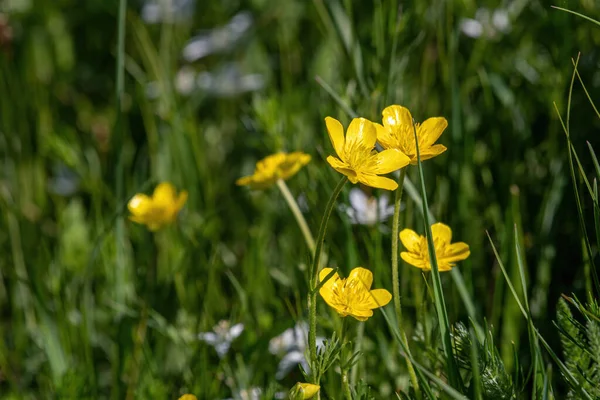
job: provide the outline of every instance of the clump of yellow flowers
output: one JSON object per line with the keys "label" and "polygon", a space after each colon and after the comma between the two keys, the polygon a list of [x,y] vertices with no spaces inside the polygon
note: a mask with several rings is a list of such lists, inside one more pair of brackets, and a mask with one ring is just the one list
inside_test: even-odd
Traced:
{"label": "clump of yellow flowers", "polygon": [[[389,303],[392,297],[391,293],[384,289],[377,289],[371,290],[371,286],[373,281],[373,273],[367,269],[361,267],[353,268],[347,279],[340,278],[337,272],[321,286],[319,292],[327,304],[336,310],[340,316],[351,316],[360,321],[365,321],[370,317],[374,315],[372,310],[384,306]],[[320,271],[319,278],[321,282],[334,270],[331,268],[325,268]]]}
{"label": "clump of yellow flowers", "polygon": [[170,182],[161,182],[155,189],[151,197],[145,194],[139,193],[134,196],[128,203],[128,209],[131,214],[129,218],[136,223],[145,224],[150,231],[155,231],[168,224],[174,222],[179,212],[187,200],[188,195],[186,191],[182,191],[177,195],[175,188]]}
{"label": "clump of yellow flowers", "polygon": [[[452,231],[450,227],[442,223],[436,223],[431,225],[431,229],[439,271],[450,271],[457,261],[461,261],[467,258],[470,254],[469,246],[463,242],[451,243],[452,237]],[[402,259],[409,264],[427,271],[431,270],[431,266],[426,238],[409,229],[403,229],[399,235],[401,241],[408,251],[401,254]]]}
{"label": "clump of yellow flowers", "polygon": [[406,166],[410,160],[405,154],[398,150],[391,149],[380,152],[375,151],[375,146],[377,139],[377,132],[374,124],[369,120],[362,118],[356,118],[352,120],[345,135],[343,126],[339,121],[328,116],[325,120],[330,139],[338,157],[329,156],[326,161],[337,171],[346,176],[353,183],[359,182],[371,187],[389,190],[394,190],[399,186],[394,180],[378,175],[390,173]]}
{"label": "clump of yellow flowers", "polygon": [[236,185],[248,185],[254,189],[264,189],[276,183],[279,179],[286,180],[294,175],[311,160],[310,155],[300,152],[286,153],[280,152],[268,156],[256,163],[255,171],[253,175],[243,177],[237,180]]}

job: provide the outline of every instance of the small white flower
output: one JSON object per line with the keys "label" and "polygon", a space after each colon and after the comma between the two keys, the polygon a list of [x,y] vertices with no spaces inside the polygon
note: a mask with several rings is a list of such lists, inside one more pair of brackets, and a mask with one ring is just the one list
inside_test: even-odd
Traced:
{"label": "small white flower", "polygon": [[151,24],[163,22],[169,22],[169,23],[188,19],[192,16],[195,5],[195,0],[147,0],[143,6],[141,12],[142,19],[147,23]]}
{"label": "small white flower", "polygon": [[262,89],[265,83],[262,75],[258,74],[244,74],[235,63],[229,63],[213,72],[203,72],[198,75],[196,81],[197,88],[203,91],[207,94],[219,97],[232,97],[243,93],[255,91]]}
{"label": "small white flower", "polygon": [[507,11],[503,9],[498,9],[493,12],[492,17],[492,22],[495,28],[501,32],[505,33],[509,32],[511,27],[510,22],[509,15]]}
{"label": "small white flower", "polygon": [[193,62],[198,60],[211,54],[225,52],[236,46],[239,41],[244,38],[252,25],[252,18],[249,12],[240,12],[233,17],[227,24],[191,38],[183,50],[183,58],[188,62]]}
{"label": "small white flower", "polygon": [[175,87],[178,92],[183,95],[188,95],[192,93],[195,88],[196,73],[192,67],[188,66],[183,66],[177,73],[175,79]]}
{"label": "small white flower", "polygon": [[466,18],[462,18],[460,24],[460,28],[463,33],[467,36],[474,38],[478,38],[482,35],[483,31],[483,27],[481,23],[474,19]]}
{"label": "small white flower", "polygon": [[366,225],[370,226],[386,220],[394,214],[394,206],[389,204],[389,198],[387,194],[382,194],[379,198],[369,197],[363,190],[354,187],[350,192],[349,197],[350,207],[342,206],[342,210],[345,211],[350,218],[352,224]]}
{"label": "small white flower", "polygon": [[[300,363],[305,372],[309,373],[310,367],[306,359],[305,355],[308,344],[308,324],[305,322],[298,322],[294,327],[286,330],[281,334],[273,338],[269,343],[269,350],[271,354],[282,356],[275,378],[279,380],[283,378],[296,366]],[[317,348],[322,347],[324,339],[317,336]]]}
{"label": "small white flower", "polygon": [[198,334],[198,339],[201,340],[214,347],[220,358],[223,358],[227,353],[233,341],[240,336],[244,329],[244,325],[240,323],[231,326],[229,321],[225,320],[222,320],[213,328],[213,332],[206,332]]}

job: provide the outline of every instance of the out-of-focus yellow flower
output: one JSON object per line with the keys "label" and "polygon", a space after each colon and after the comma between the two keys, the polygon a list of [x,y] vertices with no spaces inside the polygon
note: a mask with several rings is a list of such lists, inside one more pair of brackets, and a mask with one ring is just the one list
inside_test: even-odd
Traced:
{"label": "out-of-focus yellow flower", "polygon": [[268,187],[277,182],[278,179],[286,180],[294,175],[305,165],[311,160],[311,156],[301,152],[286,153],[282,152],[268,156],[257,162],[255,171],[253,175],[240,178],[236,182],[237,185],[248,185],[254,189],[263,189]]}
{"label": "out-of-focus yellow flower", "polygon": [[[408,156],[412,165],[417,164],[417,156],[413,126],[413,119],[410,112],[407,108],[397,105],[393,105],[383,109],[383,126],[379,124],[375,124],[377,132],[377,140],[384,149],[398,149]],[[446,151],[446,147],[441,144],[434,144],[446,128],[448,124],[446,119],[442,117],[434,117],[428,119],[421,124],[417,123],[416,128],[418,140],[420,157],[422,161],[432,158]]]}
{"label": "out-of-focus yellow flower", "polygon": [[[456,262],[466,259],[470,254],[469,246],[463,242],[451,243],[452,235],[452,231],[450,227],[442,223],[435,223],[431,227],[435,250],[436,257],[439,271],[449,271],[454,267]],[[401,241],[408,251],[401,254],[402,259],[409,264],[427,271],[431,270],[427,241],[426,236],[421,236],[409,229],[403,229],[399,235]]]}
{"label": "out-of-focus yellow flower", "polygon": [[183,191],[177,195],[174,186],[167,182],[162,182],[155,189],[152,197],[142,194],[137,194],[128,202],[128,208],[131,214],[130,219],[135,222],[147,225],[149,230],[155,231],[165,225],[173,222],[176,218],[178,213],[186,202],[188,195],[186,191]]}
{"label": "out-of-focus yellow flower", "polygon": [[305,400],[313,398],[317,393],[320,389],[320,386],[314,384],[297,382],[291,390],[289,396],[291,400]]}
{"label": "out-of-focus yellow flower", "polygon": [[[324,283],[319,292],[327,304],[336,310],[340,315],[344,317],[349,315],[360,321],[365,321],[373,315],[373,309],[384,306],[391,300],[392,296],[390,292],[384,289],[378,289],[370,290],[373,280],[373,276],[370,270],[361,267],[357,267],[351,271],[350,275],[345,279],[340,278],[337,273]],[[331,268],[324,268],[319,275],[320,281],[323,281],[332,270]]]}
{"label": "out-of-focus yellow flower", "polygon": [[185,394],[178,399],[179,400],[197,400],[197,397],[195,395],[191,394]]}
{"label": "out-of-focus yellow flower", "polygon": [[362,118],[356,118],[352,120],[345,135],[343,126],[339,121],[328,116],[325,120],[329,136],[333,146],[339,158],[331,156],[327,157],[327,162],[337,171],[347,176],[352,183],[360,182],[368,186],[389,190],[394,190],[399,186],[394,180],[380,176],[397,170],[407,165],[411,159],[397,149],[389,149],[378,153],[374,150],[377,139],[377,132],[374,124],[369,120]]}

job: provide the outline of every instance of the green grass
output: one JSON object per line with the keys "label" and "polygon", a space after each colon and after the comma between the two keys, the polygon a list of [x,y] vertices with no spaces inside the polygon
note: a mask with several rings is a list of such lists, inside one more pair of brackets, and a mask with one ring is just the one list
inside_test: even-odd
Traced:
{"label": "green grass", "polygon": [[[382,108],[393,103],[408,106],[417,121],[444,115],[450,124],[439,140],[449,151],[408,170],[399,225],[423,233],[436,220],[452,226],[454,239],[470,244],[471,256],[450,273],[425,273],[401,261],[399,267],[402,319],[409,346],[405,347],[390,304],[364,323],[348,323],[347,335],[356,339],[343,349],[330,345],[328,355],[351,359],[355,349],[360,351],[348,374],[353,398],[458,398],[595,398],[600,380],[597,355],[585,351],[599,345],[597,255],[600,248],[598,141],[600,85],[597,78],[598,52],[598,6],[592,1],[573,2],[554,8],[535,0],[510,3],[510,31],[472,40],[460,31],[461,18],[474,18],[478,5],[473,1],[446,1],[435,7],[420,2],[323,0],[258,0],[199,2],[188,23],[147,25],[140,18],[138,2],[96,0],[82,3],[40,0],[32,7],[21,1],[4,2],[0,8],[13,32],[5,42],[0,21],[0,250],[0,398],[176,399],[186,392],[204,399],[236,398],[241,391],[260,386],[265,400],[306,379],[297,366],[283,380],[274,379],[280,358],[269,353],[269,340],[307,318],[312,255],[286,199],[276,187],[256,192],[234,185],[237,178],[251,173],[257,160],[278,151],[304,151],[313,160],[286,184],[293,199],[298,197],[309,229],[315,237],[328,199],[340,177],[324,160],[332,151],[323,119],[330,115],[346,125],[357,115],[379,122]],[[237,46],[189,65],[196,72],[213,72],[232,62],[245,74],[261,74],[266,81],[263,90],[218,98],[200,89],[187,96],[178,93],[173,79],[184,64],[180,54],[188,39],[202,30],[223,26],[241,9],[251,13],[253,26]],[[392,290],[390,220],[378,226],[354,225],[336,205],[330,218],[320,261],[345,276],[358,265],[374,271],[374,287]],[[128,220],[127,202],[136,192],[150,193],[157,183],[168,180],[190,196],[176,223],[154,234]],[[246,326],[224,358],[196,336],[225,319]],[[342,320],[317,296],[317,335],[328,338],[342,329]],[[333,367],[323,371],[321,399],[343,399],[340,373]],[[405,357],[409,357],[419,382],[419,395],[411,386]],[[335,205],[347,204],[352,184],[346,183]],[[147,97],[149,83],[159,92]],[[363,189],[378,196],[384,191]]]}

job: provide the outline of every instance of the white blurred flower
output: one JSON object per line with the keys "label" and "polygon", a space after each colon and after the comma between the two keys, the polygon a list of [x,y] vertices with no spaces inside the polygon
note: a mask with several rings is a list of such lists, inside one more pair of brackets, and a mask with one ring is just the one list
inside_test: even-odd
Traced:
{"label": "white blurred flower", "polygon": [[206,332],[198,334],[198,339],[201,340],[214,347],[220,358],[223,358],[227,353],[233,341],[240,336],[244,329],[244,325],[240,323],[231,326],[230,322],[226,320],[222,320],[213,328],[213,332]]}
{"label": "white blurred flower", "polygon": [[511,31],[511,25],[509,12],[505,9],[500,8],[492,11],[486,8],[479,8],[475,14],[475,18],[464,18],[460,20],[460,28],[463,34],[469,37],[474,38],[484,37],[488,39],[492,39]]}
{"label": "white blurred flower", "polygon": [[495,28],[501,32],[505,33],[509,32],[511,27],[510,22],[509,15],[507,11],[503,9],[498,9],[493,12],[492,17],[492,23]]}
{"label": "white blurred flower", "polygon": [[[278,366],[278,370],[275,377],[278,380],[284,378],[296,365],[301,364],[305,372],[309,373],[310,367],[306,359],[305,354],[308,344],[308,324],[305,322],[298,322],[294,327],[286,330],[281,334],[273,338],[269,343],[269,350],[271,354],[278,355],[282,358]],[[317,348],[323,347],[324,338],[317,336]]]}
{"label": "white blurred flower", "polygon": [[341,209],[349,216],[352,224],[358,224],[371,226],[388,219],[394,212],[394,205],[389,203],[389,198],[387,194],[383,194],[378,198],[368,196],[365,192],[358,188],[353,188],[350,192],[349,197],[350,207],[342,205]]}
{"label": "white blurred flower", "polygon": [[178,92],[183,95],[188,95],[192,93],[195,88],[196,73],[192,67],[188,66],[183,66],[177,73],[175,80],[175,87]]}
{"label": "white blurred flower", "polygon": [[[228,398],[223,400],[260,400],[263,393],[262,389],[258,387],[253,387],[249,389],[243,389],[235,393],[233,398]],[[274,393],[274,399],[286,399],[286,393],[281,391]]]}
{"label": "white blurred flower", "polygon": [[474,19],[467,18],[463,18],[460,22],[460,28],[463,34],[472,38],[478,38],[482,35],[483,31],[483,27],[481,23]]}
{"label": "white blurred flower", "polygon": [[234,397],[232,398],[224,399],[227,400],[260,400],[261,395],[262,393],[262,389],[257,387],[252,387],[254,388],[247,389],[243,389],[236,393],[234,393]]}
{"label": "white blurred flower", "polygon": [[258,74],[243,74],[237,65],[230,63],[219,69],[215,72],[205,72],[201,73],[197,76],[196,83],[198,88],[204,91],[208,94],[218,97],[231,97],[236,95],[261,89],[264,85],[264,79],[262,75]]}
{"label": "white blurred flower", "polygon": [[171,23],[188,19],[192,16],[195,5],[195,0],[147,0],[143,6],[141,12],[141,16],[144,21],[149,24],[165,22]]}
{"label": "white blurred flower", "polygon": [[184,48],[182,54],[184,59],[188,62],[193,62],[211,54],[224,52],[229,50],[237,44],[241,39],[245,37],[252,24],[252,18],[249,12],[240,12],[233,17],[226,25],[211,30],[205,33],[196,36],[190,39]]}

